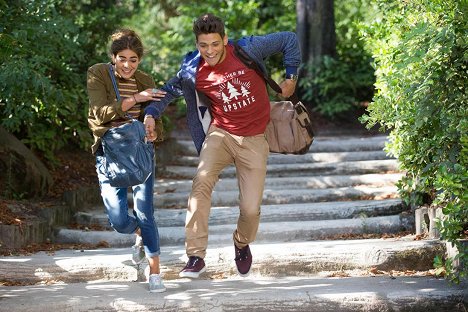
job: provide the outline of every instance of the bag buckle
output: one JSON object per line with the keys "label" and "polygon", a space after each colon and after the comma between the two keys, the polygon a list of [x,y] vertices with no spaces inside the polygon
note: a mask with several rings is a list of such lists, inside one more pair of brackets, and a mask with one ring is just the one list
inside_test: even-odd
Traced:
{"label": "bag buckle", "polygon": [[304,105],[300,102],[298,102],[294,107],[296,111],[297,115],[297,119],[300,125],[307,130],[310,136],[313,137],[314,135],[312,128],[312,124],[308,114],[308,112]]}

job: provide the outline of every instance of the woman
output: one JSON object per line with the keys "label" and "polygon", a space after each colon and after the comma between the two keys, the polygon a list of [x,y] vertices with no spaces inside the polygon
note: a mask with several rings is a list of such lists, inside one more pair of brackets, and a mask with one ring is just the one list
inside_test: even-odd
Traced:
{"label": "woman", "polygon": [[[164,95],[164,92],[156,90],[154,81],[151,76],[137,69],[144,53],[142,41],[134,31],[127,29],[122,29],[115,32],[111,37],[110,51],[112,63],[100,63],[89,67],[87,75],[87,87],[89,98],[89,106],[88,123],[95,139],[91,150],[96,157],[96,168],[103,201],[112,227],[119,233],[136,233],[136,242],[132,249],[132,261],[136,264],[142,263],[146,255],[150,268],[148,281],[150,292],[162,292],[166,290],[160,274],[160,265],[159,261],[160,249],[158,229],[154,219],[153,197],[154,175],[155,170],[144,183],[132,187],[134,208],[133,215],[128,215],[127,188],[117,188],[111,186],[103,171],[103,150],[101,144],[101,138],[108,129],[121,125],[128,121],[127,113],[135,119],[145,120],[153,116],[142,118],[144,107],[151,101],[157,100]],[[157,136],[147,139],[162,141],[162,123],[159,118],[156,122],[158,126]],[[111,67],[121,97],[118,101],[108,68]]]}

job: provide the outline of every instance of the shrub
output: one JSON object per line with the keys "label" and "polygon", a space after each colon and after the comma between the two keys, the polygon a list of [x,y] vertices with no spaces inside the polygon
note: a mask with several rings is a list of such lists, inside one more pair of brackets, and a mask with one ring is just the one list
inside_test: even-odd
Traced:
{"label": "shrub", "polygon": [[89,66],[99,61],[109,61],[106,51],[107,39],[113,29],[118,28],[122,17],[128,13],[132,1],[98,1],[76,2],[56,0],[43,0],[39,1],[0,1],[0,54],[2,61],[0,65],[0,105],[1,125],[8,131],[24,142],[29,148],[41,154],[53,165],[55,151],[67,145],[75,145],[86,149],[90,146],[92,137],[87,124],[88,100],[86,89],[86,71]]}
{"label": "shrub", "polygon": [[[466,190],[468,183],[467,162],[468,136],[468,99],[466,89],[468,78],[468,5],[467,1],[449,0],[417,0],[413,1],[379,0],[381,16],[373,23],[369,24],[362,30],[376,61],[377,92],[368,109],[368,115],[362,117],[362,121],[367,123],[369,128],[379,123],[382,128],[391,130],[387,150],[397,157],[406,175],[399,183],[399,189],[402,197],[414,207],[425,204],[443,208],[444,218],[440,220],[439,227],[442,238],[459,247],[459,238],[465,237],[468,230],[468,196]],[[456,271],[451,266],[453,259],[447,259],[446,266],[449,279],[456,281],[467,274],[467,269]],[[468,253],[460,249],[459,257],[467,263]]]}

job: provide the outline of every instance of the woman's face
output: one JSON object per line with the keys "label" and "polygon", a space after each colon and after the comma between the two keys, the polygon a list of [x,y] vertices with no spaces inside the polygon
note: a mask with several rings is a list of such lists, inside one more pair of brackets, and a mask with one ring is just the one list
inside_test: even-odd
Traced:
{"label": "woman's face", "polygon": [[117,73],[123,78],[128,79],[132,77],[137,69],[140,62],[138,55],[133,51],[129,49],[126,49],[119,52],[113,56],[113,61],[115,65]]}

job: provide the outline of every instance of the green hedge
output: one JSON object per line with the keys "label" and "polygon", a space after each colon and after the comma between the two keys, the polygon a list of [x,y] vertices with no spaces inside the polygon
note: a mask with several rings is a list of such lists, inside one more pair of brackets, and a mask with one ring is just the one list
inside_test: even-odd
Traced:
{"label": "green hedge", "polygon": [[[466,191],[468,183],[467,162],[468,136],[468,97],[467,93],[468,71],[468,4],[466,0],[416,0],[412,1],[378,0],[380,15],[373,23],[369,23],[362,31],[375,60],[377,93],[368,109],[368,114],[361,119],[370,127],[379,124],[383,128],[391,130],[389,143],[386,149],[398,158],[402,170],[406,171],[406,176],[398,183],[402,197],[414,207],[425,205],[442,208],[445,217],[438,223],[442,238],[462,249],[458,239],[465,237],[468,232],[468,196]],[[450,279],[457,281],[467,275],[468,265],[462,270],[455,270],[452,266],[453,259],[445,259],[441,256],[435,261],[439,266],[445,262],[445,268]],[[460,250],[459,258],[467,264],[468,251]]]}

